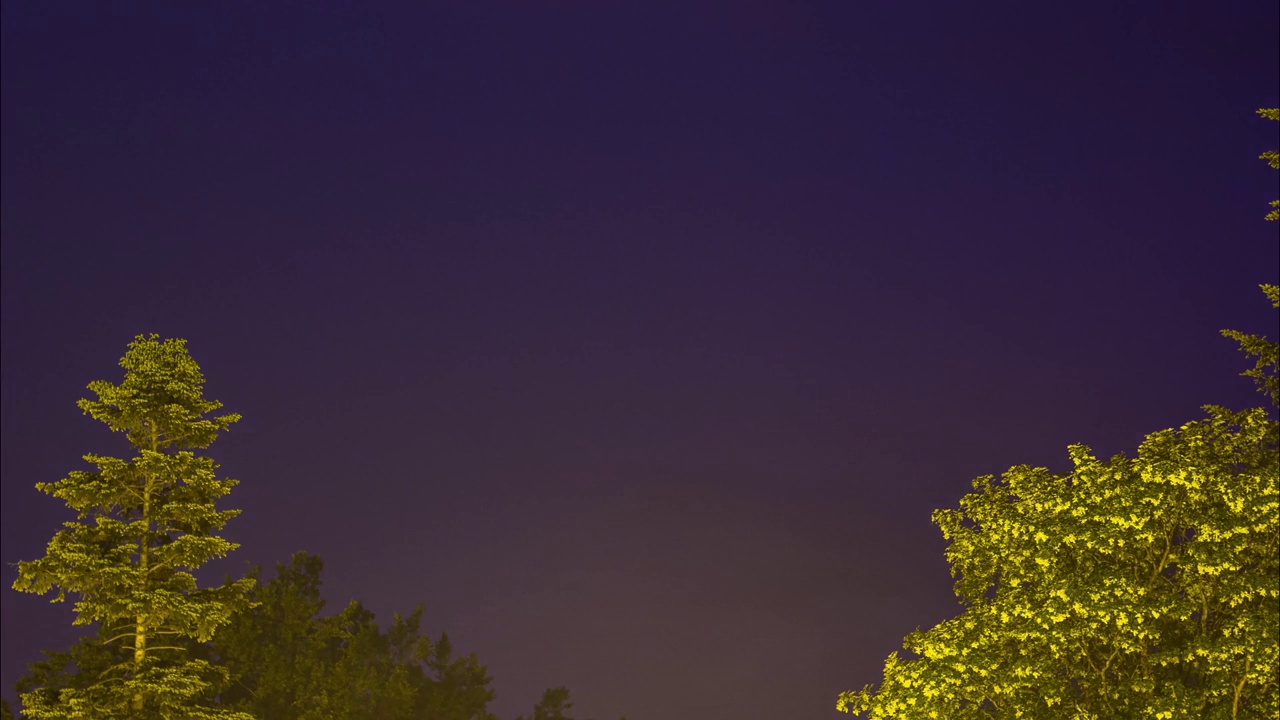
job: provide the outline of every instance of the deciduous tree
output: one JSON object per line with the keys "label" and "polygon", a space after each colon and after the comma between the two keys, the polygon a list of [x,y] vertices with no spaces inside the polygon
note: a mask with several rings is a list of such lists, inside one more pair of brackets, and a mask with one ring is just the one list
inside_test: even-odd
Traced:
{"label": "deciduous tree", "polygon": [[[880,685],[840,695],[837,708],[872,718],[1007,718],[1136,719],[1280,717],[1280,431],[1273,413],[1277,402],[1277,343],[1257,336],[1227,331],[1258,362],[1249,372],[1273,406],[1236,412],[1208,405],[1206,418],[1147,436],[1135,456],[1099,460],[1082,444],[1068,449],[1074,468],[1065,474],[1024,466],[1013,467],[1000,478],[980,477],[957,509],[936,511],[934,520],[950,543],[946,553],[964,612],[928,630],[910,633],[903,646],[914,657],[889,656]],[[1280,308],[1280,289],[1262,286],[1274,306]],[[1280,166],[1275,153],[1263,157]]]}

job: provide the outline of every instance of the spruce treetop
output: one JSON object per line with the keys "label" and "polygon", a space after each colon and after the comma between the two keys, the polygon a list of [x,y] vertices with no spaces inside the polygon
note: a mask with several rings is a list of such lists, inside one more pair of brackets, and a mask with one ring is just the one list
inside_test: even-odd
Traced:
{"label": "spruce treetop", "polygon": [[151,449],[205,449],[214,441],[219,433],[242,418],[237,413],[208,418],[203,416],[222,407],[222,403],[203,398],[204,377],[198,365],[187,352],[185,339],[159,340],[157,334],[136,337],[119,363],[126,371],[125,379],[119,386],[102,380],[89,383],[88,388],[98,396],[97,400],[82,399],[77,404],[86,414],[108,425],[113,431],[124,432],[135,447]]}

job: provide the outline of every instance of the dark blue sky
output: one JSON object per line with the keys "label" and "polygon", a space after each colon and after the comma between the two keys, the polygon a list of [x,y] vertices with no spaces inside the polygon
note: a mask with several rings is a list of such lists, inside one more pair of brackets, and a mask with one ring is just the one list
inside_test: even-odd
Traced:
{"label": "dark blue sky", "polygon": [[1021,463],[1063,468],[1067,443],[1088,442],[1104,455],[1133,449],[1144,434],[1197,417],[1205,402],[1241,407],[1258,401],[1224,327],[1276,334],[1258,283],[1277,281],[1277,231],[1261,219],[1280,187],[1258,154],[1279,144],[1276,127],[1253,113],[1278,104],[1280,7],[1274,2],[1023,3],[310,3],[48,4],[5,0],[3,14],[1,218],[3,223],[3,684],[6,694],[26,662],[73,639],[69,607],[8,590],[17,560],[36,558],[68,512],[32,485],[62,478],[86,452],[128,452],[73,405],[91,379],[120,379],[116,362],[135,333],[183,337],[207,374],[209,394],[246,419],[210,451],[241,484],[228,501],[245,512],[227,530],[244,547],[216,571],[280,562],[299,549],[323,556],[331,604],[359,597],[383,618],[423,602],[428,626],[489,664],[504,719],[529,708],[545,686],[569,685],[581,716],[711,720],[833,717],[836,693],[872,682],[904,634],[957,611],[931,509],[954,505],[974,477]]}

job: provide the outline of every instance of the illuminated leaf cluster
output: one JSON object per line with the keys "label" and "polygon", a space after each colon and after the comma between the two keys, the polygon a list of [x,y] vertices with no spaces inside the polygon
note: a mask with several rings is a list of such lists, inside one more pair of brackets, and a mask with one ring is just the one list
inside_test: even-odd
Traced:
{"label": "illuminated leaf cluster", "polygon": [[[911,633],[903,644],[913,658],[888,657],[881,686],[841,694],[837,708],[872,718],[1231,718],[1280,716],[1280,470],[1277,421],[1263,408],[1234,412],[1209,405],[1205,419],[1147,436],[1135,458],[1096,459],[1084,445],[1068,449],[1074,468],[1065,474],[1020,465],[998,478],[981,476],[957,509],[936,511],[933,518],[949,542],[947,556],[965,612],[927,631]],[[1265,392],[1275,386],[1275,361],[1263,355],[1253,376]],[[1276,352],[1264,339],[1240,335],[1243,347],[1254,354]]]}
{"label": "illuminated leaf cluster", "polygon": [[[1236,412],[1208,405],[1205,419],[1147,436],[1135,456],[1098,460],[1085,445],[1069,448],[1073,469],[1065,474],[1019,465],[1001,476],[978,478],[958,509],[936,511],[933,518],[949,542],[947,556],[964,612],[926,631],[909,634],[903,646],[913,657],[889,656],[880,685],[840,695],[838,709],[872,718],[1057,718],[1076,720],[1280,717],[1280,429],[1273,414],[1262,408]],[[1280,345],[1263,337],[1225,330],[1257,364],[1244,374],[1254,379],[1274,410],[1280,402]],[[1280,309],[1280,287],[1263,285],[1272,306]],[[1280,170],[1280,156],[1271,150],[1262,157]],[[1280,110],[1259,110],[1262,116],[1280,121]]]}

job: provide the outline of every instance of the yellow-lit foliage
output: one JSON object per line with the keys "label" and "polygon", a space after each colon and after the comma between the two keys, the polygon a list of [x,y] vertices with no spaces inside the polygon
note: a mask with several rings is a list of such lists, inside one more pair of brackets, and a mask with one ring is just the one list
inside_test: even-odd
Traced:
{"label": "yellow-lit foliage", "polygon": [[217,478],[214,460],[197,454],[240,417],[236,415],[207,416],[222,404],[203,398],[204,377],[182,340],[162,340],[153,335],[136,337],[119,363],[127,373],[119,386],[102,380],[89,385],[97,400],[80,400],[80,409],[126,437],[135,454],[130,460],[90,454],[83,458],[96,469],[72,471],[61,481],[37,484],[38,489],[64,501],[77,515],[52,537],[43,558],[19,563],[15,590],[40,594],[53,592],[55,602],[74,596],[75,625],[100,624],[102,640],[93,650],[107,663],[106,670],[72,684],[42,683],[39,671],[22,696],[24,716],[32,718],[189,718],[193,720],[250,720],[248,715],[214,707],[207,702],[226,671],[189,655],[190,640],[205,642],[237,612],[247,607],[252,580],[231,581],[219,587],[199,588],[192,570],[238,547],[216,534],[240,511],[215,508],[237,481]]}
{"label": "yellow-lit foliage", "polygon": [[933,517],[950,543],[947,553],[965,612],[927,631],[910,634],[904,644],[914,659],[888,658],[881,686],[841,695],[838,708],[873,718],[1092,718],[1277,717],[1280,713],[1277,690],[1280,590],[1276,551],[1280,544],[1280,499],[1277,492],[1276,424],[1261,408],[1236,414],[1211,406],[1207,419],[1148,436],[1135,459],[1120,456],[1101,462],[1080,445],[1069,449],[1075,470],[1061,475],[1040,468],[1014,467],[999,479],[980,477],[958,510],[940,510]]}

